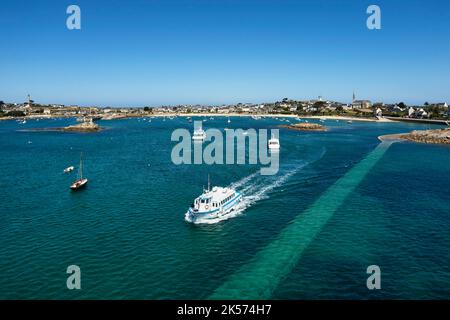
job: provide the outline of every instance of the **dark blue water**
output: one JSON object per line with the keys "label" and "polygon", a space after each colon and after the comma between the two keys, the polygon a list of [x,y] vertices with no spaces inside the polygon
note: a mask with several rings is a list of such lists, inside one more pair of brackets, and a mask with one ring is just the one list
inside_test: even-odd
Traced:
{"label": "dark blue water", "polygon": [[[94,134],[18,131],[23,129],[65,126],[75,120],[52,120],[30,121],[23,125],[13,121],[0,121],[0,154],[2,174],[0,180],[0,299],[30,299],[39,298],[62,299],[201,299],[223,295],[283,299],[369,299],[374,298],[413,299],[450,298],[450,192],[450,147],[403,142],[381,147],[378,135],[430,128],[425,125],[394,123],[352,123],[327,121],[328,132],[301,132],[280,130],[280,170],[276,176],[260,176],[258,165],[173,165],[170,155],[175,143],[170,140],[172,131],[177,128],[193,128],[184,117],[172,120],[154,119],[150,122],[136,119],[99,122],[108,129]],[[235,185],[244,195],[248,207],[239,216],[213,225],[193,225],[184,221],[184,214],[193,199],[201,193],[209,173],[214,185]],[[273,119],[232,118],[229,125],[224,118],[207,119],[204,128],[274,128],[283,122]],[[68,188],[77,173],[63,174],[63,168],[78,164],[80,151],[84,153],[85,175],[90,179],[87,189],[73,193]],[[80,266],[82,290],[66,289],[66,267],[73,264]],[[377,264],[381,270],[381,290],[367,290],[366,267]],[[256,281],[259,285],[258,291],[250,286]]]}

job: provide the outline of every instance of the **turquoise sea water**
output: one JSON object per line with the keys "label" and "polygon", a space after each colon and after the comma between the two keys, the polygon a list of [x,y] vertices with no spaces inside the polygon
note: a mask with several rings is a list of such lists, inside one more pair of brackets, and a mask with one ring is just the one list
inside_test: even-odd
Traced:
{"label": "turquoise sea water", "polygon": [[[450,147],[409,143],[381,144],[377,137],[383,134],[406,132],[416,129],[428,129],[428,125],[397,123],[353,123],[326,121],[329,132],[299,132],[280,129],[280,170],[276,176],[260,176],[258,165],[174,165],[171,161],[171,132],[177,128],[193,129],[185,117],[172,120],[154,119],[150,122],[137,119],[99,122],[106,130],[93,134],[19,131],[24,129],[65,126],[74,123],[74,119],[30,121],[23,125],[13,121],[0,121],[0,150],[2,174],[0,180],[0,299],[185,299],[234,298],[317,299],[450,299]],[[211,225],[191,225],[184,220],[184,215],[192,200],[201,193],[209,174],[214,185],[233,185],[244,194],[247,209],[234,218]],[[274,119],[232,118],[229,125],[224,118],[208,119],[203,128],[275,128],[284,122]],[[84,153],[85,174],[90,179],[87,189],[72,193],[68,188],[77,173],[64,174],[63,169],[71,165],[78,166],[80,150]],[[81,268],[81,290],[68,290],[66,268],[73,263]],[[381,270],[381,290],[368,290],[366,285],[368,265],[378,265]]]}

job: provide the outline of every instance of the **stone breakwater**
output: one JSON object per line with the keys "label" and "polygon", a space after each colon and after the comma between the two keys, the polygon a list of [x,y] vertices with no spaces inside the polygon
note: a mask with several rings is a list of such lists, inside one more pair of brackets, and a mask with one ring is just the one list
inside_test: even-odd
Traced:
{"label": "stone breakwater", "polygon": [[409,133],[405,133],[389,135],[380,136],[379,139],[383,141],[392,140],[405,140],[422,143],[439,144],[450,144],[450,129],[439,129],[435,130],[416,130]]}
{"label": "stone breakwater", "polygon": [[287,125],[281,125],[280,127],[289,129],[293,130],[304,131],[327,131],[327,129],[326,127],[319,124],[309,123],[297,123],[299,124]]}
{"label": "stone breakwater", "polygon": [[35,128],[19,130],[17,131],[26,132],[75,132],[86,133],[97,132],[101,130],[102,128],[96,124],[92,122],[87,122],[79,124],[63,127],[38,128]]}

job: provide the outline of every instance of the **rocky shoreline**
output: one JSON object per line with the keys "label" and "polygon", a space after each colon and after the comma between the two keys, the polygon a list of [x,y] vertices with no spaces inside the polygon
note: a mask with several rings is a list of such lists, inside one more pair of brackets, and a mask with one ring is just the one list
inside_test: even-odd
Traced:
{"label": "rocky shoreline", "polygon": [[326,127],[319,124],[311,123],[296,123],[298,124],[288,125],[281,125],[280,127],[289,129],[293,130],[302,131],[327,131],[327,129]]}
{"label": "rocky shoreline", "polygon": [[85,122],[75,125],[64,127],[62,131],[69,132],[98,132],[101,128],[96,124],[91,121],[92,122]]}
{"label": "rocky shoreline", "polygon": [[409,133],[404,133],[388,135],[381,136],[378,138],[382,141],[404,140],[416,142],[420,143],[437,144],[450,144],[450,130],[448,127],[447,129],[427,130],[416,130]]}

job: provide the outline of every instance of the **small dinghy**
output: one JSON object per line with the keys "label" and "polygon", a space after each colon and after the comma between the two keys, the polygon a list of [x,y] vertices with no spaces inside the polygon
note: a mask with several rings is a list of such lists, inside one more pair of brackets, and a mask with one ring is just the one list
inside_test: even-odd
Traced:
{"label": "small dinghy", "polygon": [[74,166],[71,166],[67,167],[65,170],[64,168],[64,173],[68,173],[74,170]]}

